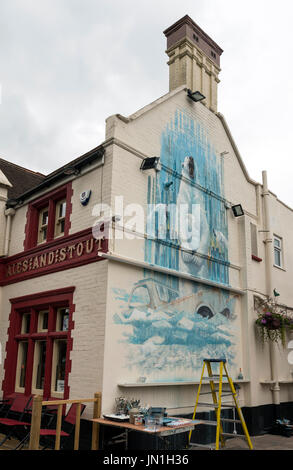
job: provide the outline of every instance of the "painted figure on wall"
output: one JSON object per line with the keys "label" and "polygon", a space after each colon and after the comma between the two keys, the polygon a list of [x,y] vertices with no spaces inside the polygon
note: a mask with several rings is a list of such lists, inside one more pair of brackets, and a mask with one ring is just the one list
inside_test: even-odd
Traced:
{"label": "painted figure on wall", "polygon": [[[229,265],[228,256],[228,229],[224,195],[223,166],[222,158],[216,151],[202,126],[195,123],[193,119],[181,112],[177,112],[173,120],[166,127],[161,136],[161,151],[160,155],[161,169],[155,176],[149,176],[148,191],[148,200],[149,214],[147,228],[147,232],[150,236],[145,245],[145,258],[147,262],[189,273],[195,276],[219,282],[225,284],[229,283],[228,269]],[[162,210],[166,211],[166,230],[162,232],[161,228]],[[155,213],[154,208],[159,208],[159,215]]]}

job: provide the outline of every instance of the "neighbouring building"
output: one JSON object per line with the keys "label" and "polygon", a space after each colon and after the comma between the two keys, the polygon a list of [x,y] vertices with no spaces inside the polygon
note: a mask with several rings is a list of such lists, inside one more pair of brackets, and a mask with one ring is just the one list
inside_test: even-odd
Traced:
{"label": "neighbouring building", "polygon": [[[262,183],[255,182],[249,176],[224,117],[217,111],[217,97],[222,49],[186,15],[165,31],[170,75],[170,89],[168,93],[130,116],[113,115],[107,119],[105,140],[102,144],[47,176],[34,173],[0,159],[0,323],[1,361],[0,378],[2,394],[42,394],[46,398],[86,398],[101,390],[103,412],[112,412],[118,396],[134,397],[149,405],[166,407],[171,414],[185,415],[192,412],[203,359],[207,357],[226,357],[229,371],[240,388],[240,403],[244,408],[250,432],[258,433],[271,423],[274,406],[281,403],[284,416],[293,418],[293,369],[288,360],[288,349],[271,344],[262,345],[255,328],[257,302],[278,291],[277,300],[290,315],[293,304],[291,281],[293,274],[293,252],[290,241],[293,230],[293,211],[268,190],[265,171]],[[231,208],[240,204],[245,213],[236,218]],[[88,405],[83,417],[91,418],[91,410]]]}

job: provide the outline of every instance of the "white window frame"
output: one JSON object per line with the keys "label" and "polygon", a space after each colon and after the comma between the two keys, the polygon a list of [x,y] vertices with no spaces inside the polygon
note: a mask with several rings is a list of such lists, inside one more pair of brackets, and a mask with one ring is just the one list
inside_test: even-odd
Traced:
{"label": "white window frame", "polygon": [[[32,394],[42,395],[43,393],[43,388],[39,389],[37,387],[37,382],[36,384],[37,378],[38,366],[38,362],[40,351],[40,347],[41,347],[40,343],[43,342],[46,344],[46,349],[48,345],[48,343],[46,339],[35,340],[34,351],[33,372],[32,380],[32,384],[31,391],[32,389]],[[46,355],[47,353],[47,348],[46,350]]]}
{"label": "white window frame", "polygon": [[[52,367],[51,382],[51,396],[54,397],[59,398],[63,398],[64,394],[64,390],[61,392],[56,391],[55,388],[56,371],[58,359],[58,346],[60,342],[62,342],[66,343],[66,349],[68,346],[67,342],[68,343],[67,339],[55,339],[53,345]],[[65,381],[64,384],[65,386]]]}
{"label": "white window frame", "polygon": [[[273,241],[274,259],[274,266],[279,268],[283,268],[284,267],[283,256],[284,256],[283,249],[283,241],[281,237],[276,235],[273,235]],[[277,264],[276,262],[275,253],[277,252],[279,253],[280,263],[281,264]],[[276,246],[275,242],[276,240],[279,244],[279,246]]]}
{"label": "white window frame", "polygon": [[[39,245],[46,242],[47,240],[48,232],[49,212],[49,206],[46,206],[46,207],[40,210],[39,212],[38,233],[38,245]],[[48,213],[47,218],[47,223],[43,223],[43,215],[46,211]],[[46,236],[44,239],[44,234],[43,236],[44,231],[46,231]]]}
{"label": "white window frame", "polygon": [[18,349],[17,364],[16,374],[15,391],[20,393],[24,393],[25,391],[25,384],[23,388],[20,385],[21,372],[21,368],[24,358],[24,346],[25,342],[27,346],[26,357],[26,368],[24,380],[26,379],[27,365],[28,345],[28,340],[21,340],[18,345]]}
{"label": "white window frame", "polygon": [[[58,238],[59,237],[64,236],[65,228],[65,226],[63,231],[61,231],[61,227],[62,221],[65,225],[66,213],[67,208],[66,205],[66,198],[64,198],[56,203],[55,222],[54,238]],[[65,209],[64,214],[60,214],[60,210],[64,205]]]}

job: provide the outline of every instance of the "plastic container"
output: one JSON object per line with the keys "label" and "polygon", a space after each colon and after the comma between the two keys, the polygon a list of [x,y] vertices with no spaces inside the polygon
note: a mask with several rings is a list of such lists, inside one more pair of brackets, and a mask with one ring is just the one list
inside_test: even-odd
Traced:
{"label": "plastic container", "polygon": [[146,431],[155,432],[156,430],[156,418],[154,416],[148,415],[145,419],[145,429]]}

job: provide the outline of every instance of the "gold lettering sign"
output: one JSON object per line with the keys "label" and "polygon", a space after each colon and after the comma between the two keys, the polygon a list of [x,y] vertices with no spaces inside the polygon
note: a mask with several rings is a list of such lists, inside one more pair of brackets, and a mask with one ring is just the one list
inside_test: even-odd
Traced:
{"label": "gold lettering sign", "polygon": [[92,238],[84,240],[81,240],[72,244],[71,243],[60,248],[52,249],[52,251],[42,252],[33,256],[29,256],[13,263],[8,263],[6,266],[6,278],[8,278],[25,273],[43,271],[55,266],[62,266],[62,263],[68,265],[77,261],[90,258],[94,261],[98,251],[102,250],[103,239],[96,240]]}

